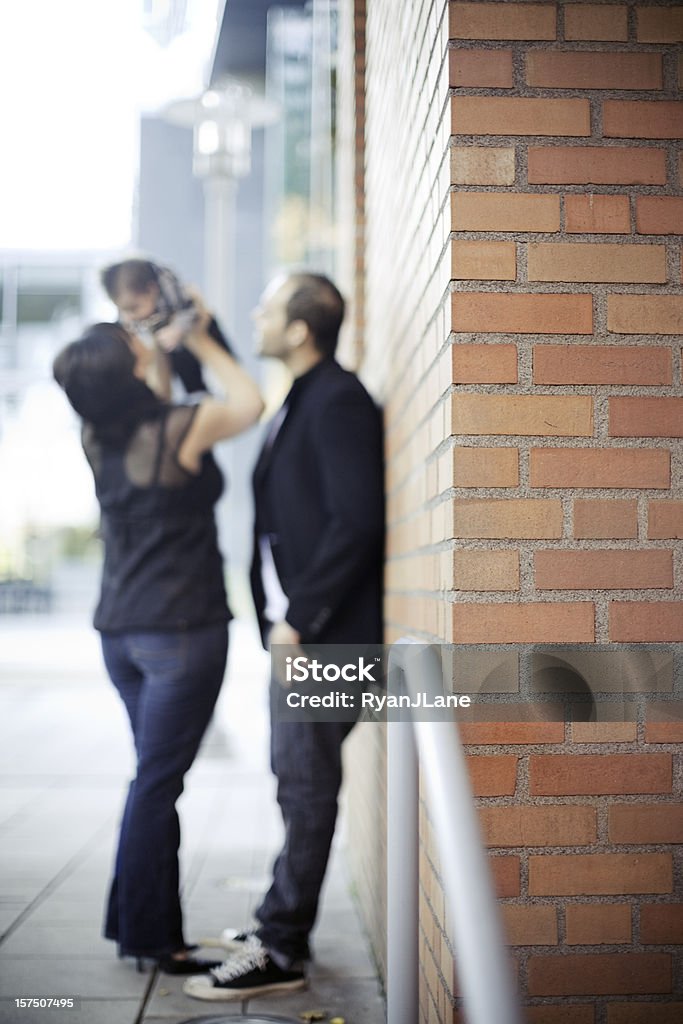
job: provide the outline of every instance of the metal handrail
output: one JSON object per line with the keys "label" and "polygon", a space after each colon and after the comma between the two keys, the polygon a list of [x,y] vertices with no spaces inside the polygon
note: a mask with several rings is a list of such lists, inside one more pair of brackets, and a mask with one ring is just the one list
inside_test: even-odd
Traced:
{"label": "metal handrail", "polygon": [[[499,910],[488,867],[486,850],[482,841],[464,755],[454,723],[408,719],[389,722],[387,763],[388,843],[387,868],[387,1024],[416,1024],[418,1013],[418,773],[421,766],[441,864],[446,898],[453,924],[459,982],[468,1024],[523,1024],[519,1002],[511,972]],[[393,645],[389,657],[389,682],[394,694],[402,688],[413,698],[418,692],[443,693],[441,661],[435,649],[406,637]]]}

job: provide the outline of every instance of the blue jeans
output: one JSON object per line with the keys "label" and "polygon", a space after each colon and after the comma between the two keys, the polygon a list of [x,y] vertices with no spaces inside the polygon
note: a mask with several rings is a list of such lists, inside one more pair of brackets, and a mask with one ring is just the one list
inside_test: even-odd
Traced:
{"label": "blue jeans", "polygon": [[156,956],[183,949],[184,943],[179,887],[178,848],[181,840],[176,802],[182,792],[184,776],[192,764],[213,711],[225,671],[228,641],[226,623],[180,632],[101,634],[105,666],[125,705],[131,724],[137,757],[137,773],[130,785],[122,819],[114,874],[106,913],[105,936],[118,942],[123,953],[141,956]]}
{"label": "blue jeans", "polygon": [[273,678],[271,686],[271,768],[277,779],[277,798],[285,828],[284,845],[274,864],[272,885],[254,915],[260,924],[256,932],[262,943],[291,961],[311,958],[308,939],[316,919],[320,893],[325,874],[337,816],[339,791],[342,779],[342,742],[356,723],[327,721],[282,721],[287,691]]}

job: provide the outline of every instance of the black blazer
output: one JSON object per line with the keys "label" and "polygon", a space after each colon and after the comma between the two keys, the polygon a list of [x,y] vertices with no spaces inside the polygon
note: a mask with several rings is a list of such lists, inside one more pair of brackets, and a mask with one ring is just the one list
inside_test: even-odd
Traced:
{"label": "black blazer", "polygon": [[252,589],[263,640],[270,624],[264,619],[265,597],[262,583],[258,536],[269,534],[277,573],[290,605],[285,619],[301,634],[302,642],[345,643],[382,643],[382,611],[381,604],[384,534],[382,415],[357,377],[327,358],[295,381],[286,402],[288,412],[271,446],[266,441],[254,471],[255,525],[254,552],[251,570]]}

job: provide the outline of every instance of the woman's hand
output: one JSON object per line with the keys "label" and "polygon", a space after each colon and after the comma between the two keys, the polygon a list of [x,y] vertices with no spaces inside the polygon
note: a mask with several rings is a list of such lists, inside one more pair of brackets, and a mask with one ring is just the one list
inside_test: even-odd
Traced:
{"label": "woman's hand", "polygon": [[207,332],[212,318],[197,290],[188,290],[197,311],[197,319],[183,342],[186,346],[212,374],[215,381],[223,396],[209,397],[202,401],[188,433],[178,452],[178,462],[191,472],[195,471],[202,454],[219,441],[235,436],[255,424],[264,411],[264,404],[256,383],[228,350]]}
{"label": "woman's hand", "polygon": [[181,326],[172,322],[156,331],[154,335],[155,344],[166,353],[170,352],[177,348],[184,341],[184,331]]}
{"label": "woman's hand", "polygon": [[196,355],[200,355],[198,348],[202,346],[208,335],[208,330],[212,317],[199,292],[193,288],[188,288],[187,293],[192,300],[195,316],[195,320],[188,330],[186,318],[175,317],[164,327],[156,331],[154,336],[156,344],[166,352],[171,352],[182,344]]}
{"label": "woman's hand", "polygon": [[192,286],[186,289],[187,293],[192,300],[196,313],[196,319],[187,335],[185,341],[186,347],[190,349],[194,354],[199,356],[197,349],[201,347],[209,336],[208,329],[212,318],[212,314],[207,308],[199,291]]}

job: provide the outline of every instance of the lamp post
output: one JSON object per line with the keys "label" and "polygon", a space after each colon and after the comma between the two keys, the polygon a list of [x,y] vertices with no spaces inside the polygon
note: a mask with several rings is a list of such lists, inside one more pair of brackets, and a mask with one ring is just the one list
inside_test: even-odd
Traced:
{"label": "lamp post", "polygon": [[251,120],[250,113],[251,89],[239,83],[230,83],[219,90],[207,90],[195,104],[193,173],[203,181],[205,205],[204,224],[205,290],[208,303],[229,334],[234,331],[234,239],[235,205],[238,180],[249,173],[251,162]]}
{"label": "lamp post", "polygon": [[[246,311],[239,308],[244,288],[235,286],[240,270],[235,265],[236,200],[239,180],[247,176],[251,167],[252,130],[271,122],[278,116],[277,107],[254,92],[244,83],[229,78],[198,96],[176,100],[165,108],[162,116],[169,122],[193,131],[193,174],[202,181],[204,194],[204,216],[203,220],[204,256],[203,291],[207,304],[239,353],[240,341],[236,330]],[[218,459],[232,483],[223,500],[219,521],[222,545],[228,556],[228,563],[245,581],[244,586],[234,587],[238,596],[246,587],[245,550],[249,550],[250,528],[240,509],[248,507],[249,495],[245,481],[248,475],[246,464],[243,473],[233,471],[245,457],[240,438],[235,444],[221,446]]]}
{"label": "lamp post", "polygon": [[204,221],[204,290],[208,302],[228,331],[234,329],[234,307],[232,301],[234,285],[235,202],[239,179],[248,175],[251,168],[251,130],[273,123],[281,115],[277,106],[251,90],[248,85],[235,79],[224,79],[223,83],[207,90],[199,97],[176,100],[165,107],[161,116],[168,122],[193,130],[193,174],[203,182],[205,202]]}

